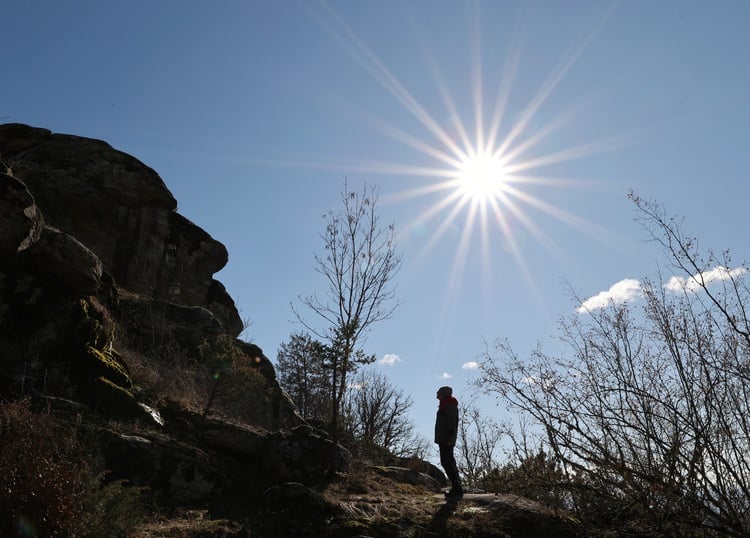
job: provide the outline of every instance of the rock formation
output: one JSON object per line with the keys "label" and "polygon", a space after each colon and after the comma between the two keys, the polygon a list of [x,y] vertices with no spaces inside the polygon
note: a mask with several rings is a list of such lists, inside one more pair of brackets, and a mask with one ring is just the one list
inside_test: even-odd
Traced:
{"label": "rock formation", "polygon": [[[361,461],[355,469],[349,452],[300,418],[278,384],[273,366],[258,345],[239,340],[243,322],[223,285],[212,277],[229,260],[225,247],[176,211],[176,201],[154,170],[103,142],[17,124],[0,125],[0,402],[28,396],[93,441],[94,463],[110,479],[124,479],[128,485],[145,486],[155,499],[172,507],[233,504],[246,521],[233,535],[274,536],[344,536],[368,534],[374,536],[418,535],[447,535],[446,522],[456,510],[433,493],[415,503],[415,492],[437,492],[446,479],[440,470],[424,462],[403,460],[368,469]],[[503,522],[518,514],[535,521],[530,537],[543,528],[548,535],[567,536],[570,525],[555,515],[510,507],[514,514],[501,513]],[[341,474],[338,503],[319,492]],[[366,486],[368,477],[388,494],[389,506]],[[489,511],[481,506],[473,506],[475,516]],[[14,520],[3,528],[19,528]]]}
{"label": "rock formation", "polygon": [[[143,163],[99,140],[59,134],[20,124],[0,125],[0,398],[15,397],[25,394],[84,413],[140,420],[149,425],[136,434],[99,427],[104,465],[113,474],[160,490],[171,497],[194,499],[211,495],[241,483],[286,480],[309,483],[322,479],[333,447],[324,435],[304,424],[278,385],[272,364],[258,346],[237,339],[243,327],[238,311],[223,285],[212,277],[228,262],[227,248],[176,211],[176,201],[157,173]],[[177,377],[221,358],[228,368],[229,357],[258,372],[253,403],[252,424],[232,422],[206,411],[176,410],[173,402],[134,383],[132,367],[149,370],[161,361],[171,361],[161,375]],[[342,466],[349,460],[341,449]]]}
{"label": "rock formation", "polygon": [[[0,157],[18,181],[13,187],[16,197],[25,195],[23,185],[34,201],[21,209],[35,213],[25,217],[36,224],[34,231],[54,228],[58,233],[45,241],[59,244],[71,236],[95,254],[104,270],[112,276],[117,285],[134,293],[187,306],[202,306],[212,311],[228,333],[237,336],[242,331],[242,322],[232,300],[221,285],[211,277],[228,262],[228,254],[224,246],[176,211],[176,201],[157,173],[136,159],[112,148],[106,142],[69,135],[52,134],[49,130],[11,124],[0,127]],[[30,244],[40,240],[28,236]],[[44,245],[44,254],[52,250]],[[79,260],[71,254],[71,262]],[[15,206],[24,205],[19,199]]]}

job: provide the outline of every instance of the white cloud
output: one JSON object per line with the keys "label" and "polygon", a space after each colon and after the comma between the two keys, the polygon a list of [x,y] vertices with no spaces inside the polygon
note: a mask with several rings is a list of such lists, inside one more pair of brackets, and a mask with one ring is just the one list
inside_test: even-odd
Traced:
{"label": "white cloud", "polygon": [[392,354],[386,354],[379,362],[379,364],[383,365],[392,366],[401,361],[400,357],[398,355]]}
{"label": "white cloud", "polygon": [[479,369],[480,366],[478,362],[474,361],[471,361],[467,362],[462,365],[462,369],[467,369],[472,370]]}
{"label": "white cloud", "polygon": [[734,278],[740,277],[748,271],[745,267],[740,267],[730,270],[723,266],[718,266],[711,270],[688,277],[684,277],[672,276],[668,282],[663,287],[669,291],[676,292],[688,291],[686,292],[694,292],[701,288],[701,281],[707,285],[713,282],[727,280]]}
{"label": "white cloud", "polygon": [[451,379],[453,376],[450,374],[446,372],[444,372],[438,376],[439,379],[448,380],[446,379]]}
{"label": "white cloud", "polygon": [[619,304],[638,298],[642,296],[642,288],[639,280],[635,279],[623,279],[610,287],[609,289],[587,299],[575,310],[580,313],[607,307],[612,303]]}

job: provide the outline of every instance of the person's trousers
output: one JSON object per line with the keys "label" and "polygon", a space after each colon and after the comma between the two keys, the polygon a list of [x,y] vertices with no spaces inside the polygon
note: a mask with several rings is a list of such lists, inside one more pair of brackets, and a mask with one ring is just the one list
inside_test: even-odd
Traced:
{"label": "person's trousers", "polygon": [[461,488],[457,467],[454,455],[454,445],[439,444],[440,462],[454,490],[460,490]]}

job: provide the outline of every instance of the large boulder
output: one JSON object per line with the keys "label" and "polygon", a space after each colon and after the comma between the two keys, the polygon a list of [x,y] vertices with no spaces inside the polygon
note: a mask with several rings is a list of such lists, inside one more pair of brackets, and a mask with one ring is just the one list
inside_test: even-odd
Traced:
{"label": "large boulder", "polygon": [[24,183],[6,173],[0,173],[0,231],[0,264],[6,264],[15,257],[16,253],[24,249],[39,240],[44,224],[42,216],[37,207],[31,194]]}
{"label": "large boulder", "polygon": [[[297,482],[312,485],[324,482],[331,469],[333,445],[326,433],[305,424],[288,429],[269,431],[260,428],[228,421],[219,417],[204,416],[182,410],[171,409],[166,411],[165,417],[170,431],[186,434],[195,439],[208,450],[220,452],[241,462],[241,470],[236,470],[232,473],[239,481],[241,473],[249,473],[256,477],[260,475],[265,483]],[[337,471],[346,471],[351,464],[352,456],[343,446],[337,446]]]}
{"label": "large boulder", "polygon": [[427,474],[403,467],[389,466],[372,466],[373,471],[396,482],[422,486],[429,491],[436,492],[441,492],[441,486],[438,481]]}
{"label": "large boulder", "polygon": [[81,296],[95,294],[99,287],[102,274],[102,263],[96,255],[74,237],[66,233],[48,226],[44,226],[38,239],[20,252],[17,257],[20,264],[34,274],[44,279],[57,282],[73,294]]}
{"label": "large boulder", "polygon": [[196,447],[153,432],[148,432],[137,435],[127,434],[113,430],[102,430],[97,433],[100,440],[102,462],[110,474],[110,479],[127,479],[131,484],[149,487],[154,493],[175,503],[194,502],[217,496],[224,492],[230,484],[230,479],[217,465],[216,459]]}
{"label": "large boulder", "polygon": [[[103,141],[69,135],[53,134],[49,131],[18,124],[0,125],[0,155],[14,178],[26,186],[46,224],[60,231],[49,238],[73,237],[101,260],[102,270],[113,276],[118,285],[135,293],[189,306],[200,306],[211,309],[228,334],[236,336],[242,331],[242,321],[231,298],[211,277],[227,264],[228,254],[225,247],[196,225],[176,212],[177,202],[156,172],[135,158],[113,148]],[[15,212],[31,207],[18,185],[5,178],[0,183],[0,191],[13,189]],[[24,229],[16,226],[10,238],[0,242],[0,249],[9,249]]]}
{"label": "large boulder", "polygon": [[324,433],[309,426],[303,425],[292,429],[275,432],[269,435],[263,448],[262,461],[275,482],[298,482],[308,485],[313,485],[324,482],[330,475],[332,471],[337,472],[347,471],[352,463],[351,453],[340,445],[336,447],[336,469],[332,468],[334,446],[332,442]]}
{"label": "large boulder", "polygon": [[34,198],[24,183],[16,178],[7,174],[0,174],[0,256],[0,266],[22,268],[44,279],[55,281],[74,294],[83,295],[95,293],[99,287],[102,274],[102,263],[92,251],[71,235],[46,224]]}
{"label": "large boulder", "polygon": [[128,331],[128,337],[138,348],[146,348],[148,342],[158,342],[163,346],[176,344],[185,349],[197,348],[203,341],[216,337],[223,332],[223,325],[210,310],[199,306],[186,306],[162,300],[154,300],[146,297],[127,294],[119,296],[118,307],[120,318]]}
{"label": "large boulder", "polygon": [[448,481],[442,470],[432,463],[416,457],[393,457],[391,461],[390,465],[397,467],[403,467],[418,473],[426,475],[433,479],[440,487],[444,487],[448,485]]}

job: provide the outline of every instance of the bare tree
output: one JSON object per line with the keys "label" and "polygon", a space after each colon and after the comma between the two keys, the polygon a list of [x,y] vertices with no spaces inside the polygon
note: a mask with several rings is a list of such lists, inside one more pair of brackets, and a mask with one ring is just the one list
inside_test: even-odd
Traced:
{"label": "bare tree", "polygon": [[354,379],[345,398],[344,407],[345,421],[354,437],[368,447],[383,448],[398,457],[412,455],[421,449],[420,441],[414,431],[414,425],[408,415],[412,402],[411,398],[392,385],[383,373],[360,371]]}
{"label": "bare tree", "polygon": [[[341,199],[344,208],[336,212],[330,211],[325,215],[326,225],[322,237],[325,255],[315,255],[315,268],[326,280],[326,289],[322,296],[315,294],[299,299],[313,313],[322,326],[310,322],[292,305],[296,317],[310,332],[328,343],[331,349],[332,397],[331,432],[334,447],[338,440],[339,416],[349,374],[361,364],[374,360],[361,350],[360,346],[374,323],[390,318],[396,306],[393,302],[395,295],[393,280],[400,267],[400,258],[395,249],[395,228],[393,224],[383,228],[380,223],[377,208],[378,190],[365,185],[361,194],[350,192],[345,181]],[[334,467],[337,453],[334,449]]]}
{"label": "bare tree", "polygon": [[561,338],[571,352],[565,356],[550,356],[537,349],[528,360],[520,360],[506,342],[498,343],[495,357],[488,354],[482,365],[481,387],[534,419],[550,454],[565,467],[571,503],[584,518],[592,516],[592,494],[596,496],[599,521],[617,525],[637,520],[657,534],[677,534],[696,531],[708,522],[726,535],[743,536],[750,534],[750,353],[748,310],[750,303],[744,264],[734,269],[728,251],[720,257],[709,251],[701,256],[696,239],[685,236],[676,220],[666,217],[661,207],[632,195],[640,220],[652,239],[664,248],[674,273],[664,285],[661,278],[641,281],[642,299],[636,304],[611,304],[606,308],[585,310],[562,324]]}
{"label": "bare tree", "polygon": [[459,436],[457,464],[465,485],[470,488],[478,488],[485,489],[485,482],[492,474],[497,465],[499,455],[500,441],[504,433],[504,428],[492,418],[484,416],[477,407],[470,405],[464,408],[459,426]]}

